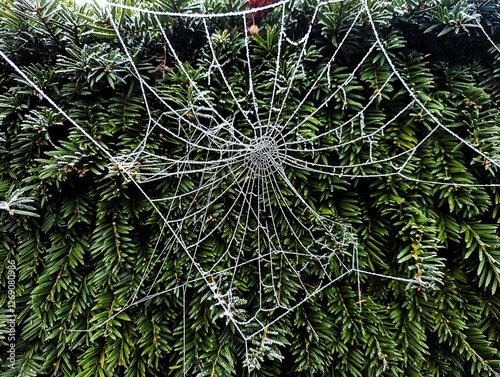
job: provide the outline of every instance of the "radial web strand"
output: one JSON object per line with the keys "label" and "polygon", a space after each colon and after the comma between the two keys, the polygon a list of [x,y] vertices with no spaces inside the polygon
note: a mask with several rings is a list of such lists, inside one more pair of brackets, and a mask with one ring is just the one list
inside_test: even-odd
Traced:
{"label": "radial web strand", "polygon": [[[423,149],[442,131],[453,136],[457,148],[465,148],[494,168],[500,167],[500,160],[485,152],[466,136],[460,134],[427,104],[428,94],[416,92],[410,73],[404,71],[381,32],[377,18],[381,10],[361,0],[326,59],[315,46],[318,25],[343,1],[337,0],[314,2],[302,33],[290,29],[296,24],[292,0],[284,0],[259,8],[248,8],[244,2],[235,11],[218,13],[197,2],[190,11],[166,12],[146,7],[107,3],[102,11],[115,31],[123,54],[139,86],[145,110],[144,119],[145,135],[134,148],[117,155],[99,143],[57,105],[0,50],[1,56],[60,112],[109,157],[109,174],[122,174],[125,180],[137,186],[161,217],[161,231],[139,284],[123,307],[110,318],[93,326],[92,332],[127,310],[170,292],[181,292],[183,311],[181,319],[185,324],[191,289],[204,290],[215,307],[221,322],[234,328],[245,344],[248,369],[258,368],[262,357],[277,357],[267,336],[281,319],[327,288],[348,277],[354,277],[357,284],[358,302],[362,302],[361,279],[367,276],[406,282],[408,289],[429,288],[439,283],[443,272],[430,266],[423,275],[408,270],[407,276],[386,275],[360,267],[362,257],[355,227],[335,212],[321,206],[320,192],[308,193],[303,182],[328,182],[333,196],[343,180],[400,179],[431,185],[461,187],[494,185],[486,180],[478,184],[467,178],[454,179],[453,172],[445,179],[434,179],[418,174]],[[155,85],[142,74],[137,51],[131,48],[115,14],[123,10],[147,16],[150,26],[163,45],[167,63],[159,68],[161,77]],[[415,145],[389,152],[383,141],[394,125],[425,118],[424,134]],[[189,256],[190,268],[177,278],[174,286],[165,283],[165,262],[179,253]],[[351,93],[360,83],[361,72],[370,64],[385,71],[365,80],[375,87],[372,97],[361,103]],[[373,38],[366,38],[365,53],[346,57],[350,41],[361,39],[356,27],[361,23]],[[190,29],[202,45],[196,52],[177,39],[180,30]],[[378,108],[396,89],[403,100],[385,114]],[[258,11],[266,14],[258,32],[249,27],[249,21]],[[494,49],[499,50],[475,16],[467,20],[484,33]],[[144,187],[153,182],[162,182],[163,191],[151,194]],[[211,250],[211,259],[204,258],[207,250]]]}

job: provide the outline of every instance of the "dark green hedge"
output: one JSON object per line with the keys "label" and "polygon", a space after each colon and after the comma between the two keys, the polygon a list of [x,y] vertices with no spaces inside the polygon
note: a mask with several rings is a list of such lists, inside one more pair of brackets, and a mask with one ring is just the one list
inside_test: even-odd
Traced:
{"label": "dark green hedge", "polygon": [[[302,59],[303,74],[295,80],[281,116],[292,116],[314,79],[334,53],[338,54],[328,79],[321,80],[300,111],[299,118],[317,111],[296,137],[322,135],[315,146],[341,144],[315,153],[289,151],[291,158],[345,168],[336,177],[287,166],[284,173],[309,206],[329,220],[352,226],[358,239],[360,268],[378,274],[406,278],[437,279],[433,288],[410,286],[405,282],[367,274],[349,274],[297,308],[253,340],[267,345],[260,368],[250,372],[245,366],[245,345],[234,326],[227,325],[207,286],[194,270],[189,254],[174,242],[160,215],[182,218],[191,196],[170,211],[173,200],[158,203],[158,212],[147,199],[171,198],[177,191],[176,179],[153,179],[135,186],[134,181],[158,173],[147,164],[163,164],[157,157],[134,162],[125,177],[111,158],[126,156],[145,140],[144,153],[181,160],[187,147],[173,135],[179,127],[175,117],[169,118],[163,100],[175,111],[185,110],[194,92],[185,73],[198,78],[199,89],[208,92],[218,112],[234,120],[235,127],[243,134],[250,132],[219,74],[207,81],[202,74],[214,68],[202,19],[159,16],[183,68],[179,67],[151,15],[112,7],[111,11],[138,72],[134,71],[105,11],[90,6],[76,7],[62,0],[0,0],[0,50],[26,74],[53,102],[33,88],[5,59],[0,59],[0,327],[2,376],[244,376],[487,376],[500,374],[500,243],[498,238],[500,142],[500,9],[495,1],[370,1],[372,20],[365,11],[348,31],[361,5],[358,0],[348,0],[321,7],[310,33],[304,58],[299,49],[283,42],[281,79],[286,86],[287,66]],[[245,36],[240,16],[208,19],[215,52],[236,98],[249,98]],[[264,109],[273,95],[281,6],[265,16],[258,34],[248,44],[257,101]],[[206,270],[225,253],[233,229],[242,229],[241,220],[232,216],[197,248],[196,261]],[[217,13],[247,8],[245,1],[152,0],[144,3],[154,9],[172,12],[198,11],[203,6]],[[306,34],[316,6],[297,0],[286,5],[287,38],[297,41]],[[249,314],[259,309],[256,294],[260,285],[256,262],[240,266],[234,285],[247,302],[243,307]],[[8,282],[15,261],[15,368],[9,360],[10,326]],[[231,208],[238,194],[211,186],[210,195],[221,195],[218,207],[209,209],[220,218],[228,208],[237,213],[248,209],[242,202]],[[295,273],[284,267],[281,296],[292,304],[300,300]],[[142,296],[169,290],[123,312],[98,329],[92,329],[120,310],[138,286]],[[290,229],[283,213],[275,218],[282,242],[300,248],[296,230]],[[274,208],[301,206],[287,184],[281,181]],[[191,219],[179,231],[181,239],[197,243],[199,233],[212,229]],[[362,126],[358,118],[338,135],[327,131],[355,117],[377,93],[378,97],[366,108]],[[206,176],[195,174],[182,177],[185,193],[202,184]],[[248,231],[242,251],[254,257],[260,238]],[[302,281],[313,287],[321,283],[322,272],[312,266]],[[393,73],[391,62],[429,113],[425,112]],[[149,263],[168,249],[142,286],[140,281]],[[326,227],[317,226],[318,239],[301,241],[317,249]],[[350,141],[381,129],[373,143]],[[305,224],[311,224],[310,212],[290,209]],[[200,122],[210,112],[200,105],[191,116]],[[142,95],[141,82],[154,87],[161,95]],[[194,151],[189,158],[217,159],[217,155]],[[377,37],[383,40],[387,56],[378,48],[369,51]],[[150,135],[150,118],[162,123]],[[345,89],[331,97],[339,84]],[[229,267],[232,262],[228,257],[221,266]],[[245,228],[256,229],[258,219]]]}

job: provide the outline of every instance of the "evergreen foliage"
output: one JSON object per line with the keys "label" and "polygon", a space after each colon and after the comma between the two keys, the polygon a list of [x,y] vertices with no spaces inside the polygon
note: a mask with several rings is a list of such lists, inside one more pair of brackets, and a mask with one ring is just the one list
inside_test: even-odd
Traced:
{"label": "evergreen foliage", "polygon": [[[104,11],[88,5],[80,7],[56,0],[0,0],[0,49],[86,132],[87,136],[0,58],[0,259],[0,323],[7,321],[7,265],[14,259],[17,267],[16,302],[17,312],[16,368],[8,367],[5,326],[0,326],[2,376],[231,376],[486,376],[500,374],[500,186],[498,166],[456,140],[457,134],[500,165],[500,53],[473,20],[479,22],[499,47],[500,39],[500,9],[495,0],[370,1],[375,23],[391,58],[420,101],[449,129],[441,129],[412,99],[395,76],[382,88],[392,71],[384,52],[374,49],[338,95],[299,130],[302,135],[319,135],[353,117],[376,92],[381,94],[364,115],[365,132],[374,132],[410,102],[412,111],[390,123],[371,146],[346,142],[361,136],[359,127],[320,137],[320,145],[342,142],[340,150],[319,152],[314,158],[341,166],[398,155],[402,175],[380,176],[394,168],[388,161],[345,169],[346,177],[312,175],[297,168],[285,173],[317,212],[352,225],[359,240],[361,268],[384,275],[406,277],[430,275],[436,279],[435,289],[408,289],[407,283],[361,274],[361,304],[355,274],[345,277],[306,302],[254,340],[253,358],[245,360],[245,347],[212,299],[212,291],[202,281],[157,296],[116,316],[100,329],[87,332],[67,331],[91,329],[120,310],[138,286],[148,264],[165,246],[172,249],[164,264],[156,265],[153,277],[162,269],[157,282],[147,281],[155,294],[176,286],[189,274],[192,262],[179,246],[170,245],[159,214],[133,182],[123,176],[98,144],[115,156],[130,152],[147,136],[146,111],[138,80],[130,72],[131,66]],[[150,15],[112,7],[112,12],[142,77],[174,107],[183,109],[194,94],[183,70],[196,77],[224,115],[234,113],[234,102],[222,81],[203,82],[202,73],[211,69],[210,52],[203,23],[195,18],[183,22],[164,16],[163,24],[186,64],[181,69],[166,51],[161,31],[155,27]],[[290,115],[342,39],[359,8],[359,0],[348,0],[327,5],[314,26],[303,64],[303,75],[296,80],[282,116]],[[244,31],[235,19],[210,19],[211,43],[238,98],[247,95]],[[279,16],[278,12],[270,12],[250,44],[254,88],[263,97],[272,96]],[[366,14],[362,14],[330,74],[333,85],[344,84],[352,68],[366,55],[375,37]],[[232,229],[229,218],[228,225],[203,242],[196,258],[207,267],[219,258]],[[293,16],[287,28],[294,40],[305,34],[313,7],[309,1],[295,0],[286,6]],[[166,135],[156,133],[144,146],[149,153],[181,158],[184,146]],[[239,291],[244,294],[246,311],[252,312],[252,294],[257,288],[252,264],[240,270]],[[197,10],[202,2],[186,0],[150,0],[151,7],[165,11]],[[159,180],[140,186],[153,199],[172,194],[176,182]],[[246,1],[205,0],[204,8],[218,13],[246,8]],[[306,105],[315,110],[336,89],[323,79]],[[280,78],[286,87],[287,68],[299,58],[299,49],[283,50]],[[295,302],[294,278],[283,271],[282,299]],[[156,97],[148,98],[149,109],[158,119],[165,108]],[[413,160],[401,154],[426,139]],[[283,241],[294,243],[294,234],[281,222]],[[212,208],[214,214],[225,212],[232,199],[230,191],[222,208]],[[293,204],[295,195],[283,186],[283,200]],[[320,272],[312,270],[307,282],[314,286]],[[255,237],[247,236],[247,250],[257,247]],[[176,130],[177,124],[164,118],[165,126]],[[131,180],[141,166],[129,166]],[[193,174],[191,185],[195,188],[200,178]],[[182,236],[189,240],[189,227]]]}

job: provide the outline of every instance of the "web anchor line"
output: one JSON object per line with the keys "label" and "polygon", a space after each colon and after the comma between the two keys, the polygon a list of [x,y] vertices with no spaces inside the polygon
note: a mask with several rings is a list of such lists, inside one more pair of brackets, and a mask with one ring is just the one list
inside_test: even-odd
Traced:
{"label": "web anchor line", "polygon": [[[117,156],[90,135],[0,50],[0,56],[55,109],[107,156],[110,171],[114,169],[135,186],[161,220],[161,229],[143,273],[123,306],[104,320],[86,329],[65,329],[70,332],[91,332],[102,328],[127,310],[172,292],[179,292],[182,301],[183,373],[188,375],[186,342],[190,292],[197,289],[207,292],[214,303],[214,310],[244,340],[249,366],[250,343],[271,331],[277,323],[308,301],[345,279],[357,286],[357,297],[361,308],[363,275],[428,289],[439,282],[439,274],[415,278],[387,275],[366,269],[356,229],[333,208],[322,208],[322,203],[308,191],[306,182],[328,178],[329,182],[395,177],[435,185],[472,187],[498,187],[498,184],[470,184],[416,179],[408,172],[417,155],[438,131],[442,130],[496,167],[500,167],[500,163],[446,125],[421,100],[398,70],[378,31],[367,0],[362,0],[335,49],[315,72],[303,80],[308,51],[314,47],[313,29],[319,24],[323,10],[342,0],[317,2],[301,36],[287,29],[287,12],[293,0],[283,0],[263,7],[224,13],[182,12],[165,12],[107,2],[106,13],[130,66],[130,75],[138,81],[145,111],[145,135],[132,150]],[[174,104],[142,76],[118,23],[113,17],[113,8],[149,14],[178,73],[187,79],[190,92],[198,99]],[[392,153],[378,154],[380,141],[391,126],[412,115],[415,109],[424,111],[434,123],[415,145]],[[202,51],[207,62],[200,58],[192,71],[187,68],[190,61],[177,51],[169,27],[162,18],[195,20],[206,41]],[[386,78],[377,84],[378,92],[350,110],[347,99],[353,86],[359,85],[359,72],[380,51],[390,68]],[[263,66],[255,51],[260,43],[246,28],[247,16],[264,10],[275,11],[278,22],[277,45],[270,49]],[[331,77],[363,13],[367,17],[373,36],[364,53],[351,62],[342,82],[334,84]],[[234,17],[242,30],[232,30],[242,44],[226,64],[217,53],[211,22]],[[391,115],[374,125],[368,117],[396,81],[408,100]],[[164,289],[162,282],[169,258],[181,251],[190,263],[186,274],[172,287]],[[368,159],[342,160],[341,149],[357,148],[360,156],[366,151]],[[166,183],[165,193],[150,193],[147,185],[157,181]],[[283,296],[285,282],[294,286],[296,293],[291,299]],[[241,63],[240,77],[236,80],[230,64],[234,61]],[[319,83],[328,83],[321,99],[314,103]],[[324,120],[324,114],[339,115],[331,125]],[[169,143],[152,143],[160,132]],[[258,87],[269,87],[269,98],[260,94]],[[499,50],[483,27],[477,23],[495,49]],[[203,257],[204,250],[211,247],[211,261]],[[233,108],[221,106],[221,98],[231,102]],[[243,96],[237,89],[240,84],[248,88]],[[153,103],[160,103],[161,113],[153,111]],[[203,71],[202,79],[194,79],[196,70]],[[333,198],[336,188],[328,188]],[[265,27],[260,38],[267,35]],[[186,95],[179,89],[178,97]],[[312,276],[315,284],[307,280]]]}

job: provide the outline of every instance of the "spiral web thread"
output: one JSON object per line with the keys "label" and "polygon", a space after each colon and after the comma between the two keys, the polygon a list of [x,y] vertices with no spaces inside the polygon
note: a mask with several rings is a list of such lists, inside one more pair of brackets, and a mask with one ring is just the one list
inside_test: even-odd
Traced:
{"label": "spiral web thread", "polygon": [[[286,114],[285,108],[292,95],[293,82],[300,80],[313,25],[329,5],[342,2],[338,0],[317,2],[306,33],[300,40],[290,40],[286,31],[289,0],[283,0],[265,7],[219,14],[201,13],[169,13],[111,3],[104,8],[130,63],[132,73],[139,82],[147,113],[147,135],[132,152],[116,156],[96,141],[39,88],[0,50],[0,55],[55,108],[108,156],[111,170],[118,170],[141,191],[162,218],[163,226],[155,251],[157,258],[151,258],[138,287],[120,311],[106,321],[95,326],[99,328],[127,309],[172,291],[181,289],[184,302],[183,322],[186,316],[186,289],[194,283],[204,282],[210,291],[213,302],[219,307],[220,317],[231,323],[244,341],[247,351],[246,365],[251,369],[258,368],[264,352],[271,358],[269,345],[262,340],[275,323],[318,293],[350,274],[357,276],[359,293],[360,275],[365,274],[407,282],[409,286],[428,286],[440,278],[438,273],[427,280],[382,275],[360,269],[356,234],[349,224],[323,216],[315,210],[286,172],[290,170],[337,177],[361,177],[354,169],[390,163],[391,171],[364,174],[363,178],[398,176],[408,180],[417,180],[405,174],[405,169],[421,146],[438,130],[444,130],[494,166],[500,167],[499,161],[487,155],[442,123],[422,102],[396,67],[377,30],[372,13],[365,0],[360,1],[358,13],[332,55],[291,114]],[[168,52],[189,82],[194,96],[182,107],[173,104],[143,79],[112,15],[112,8],[123,8],[148,14],[162,33]],[[381,51],[392,70],[386,81],[380,84],[379,94],[374,94],[352,118],[319,134],[303,134],[303,130],[328,103],[345,94],[346,88],[363,65],[375,50]],[[161,17],[201,20],[206,35],[211,65],[201,78],[210,84],[211,80],[219,79],[234,102],[235,116],[227,116],[197,79],[191,76],[161,21]],[[248,15],[266,9],[280,14],[279,33],[271,98],[261,99],[253,81],[257,75],[250,51],[252,38],[247,28]],[[229,80],[215,50],[215,39],[209,23],[216,18],[238,18],[244,31],[247,94],[244,99]],[[399,154],[381,159],[374,158],[371,152],[387,127],[401,117],[414,110],[416,105],[434,122],[434,127],[417,145]],[[337,56],[362,14],[369,22],[376,40],[349,74],[346,80],[335,87],[330,78]],[[364,129],[364,113],[376,103],[378,97],[394,78],[398,79],[411,100],[393,117],[382,124],[374,131]],[[164,264],[179,249],[192,261],[186,278],[174,287],[159,292],[155,291]],[[350,165],[336,166],[314,159],[314,155],[336,150],[348,144],[368,144],[370,158],[366,161]],[[237,283],[240,267],[253,265],[259,284],[254,313],[243,309],[248,298],[238,296]],[[200,263],[196,256],[206,241],[217,236],[226,224],[236,224],[225,240],[225,248],[210,267]],[[152,153],[147,148],[149,139],[159,134],[185,145],[182,158]],[[156,179],[174,182],[173,194],[167,197],[150,197],[141,186]],[[308,112],[307,103],[317,85],[325,81],[334,89],[320,105]],[[295,278],[296,290],[302,294],[294,301],[281,298],[281,288],[284,271]],[[281,58],[290,46],[300,53],[287,77],[281,77]],[[361,128],[361,136],[346,141],[341,138],[345,128]],[[160,116],[154,115],[149,106],[151,96],[160,102],[165,110]],[[321,278],[314,287],[307,283],[307,273],[311,268]],[[500,51],[474,16],[468,19],[485,34],[495,49]],[[288,228],[294,240],[281,240],[279,229],[284,226]],[[316,146],[316,142],[330,135],[337,141],[331,145]],[[467,183],[422,181],[429,184],[461,186],[473,185]],[[234,197],[220,210],[215,209],[230,192]],[[191,177],[196,177],[197,186],[185,189],[185,185]],[[250,249],[246,243],[250,238],[258,243]],[[186,227],[195,236],[186,240]],[[170,240],[160,247],[161,238]],[[179,216],[178,207],[182,207],[184,216]],[[256,338],[260,346],[252,348]],[[147,293],[140,298],[141,290]]]}

